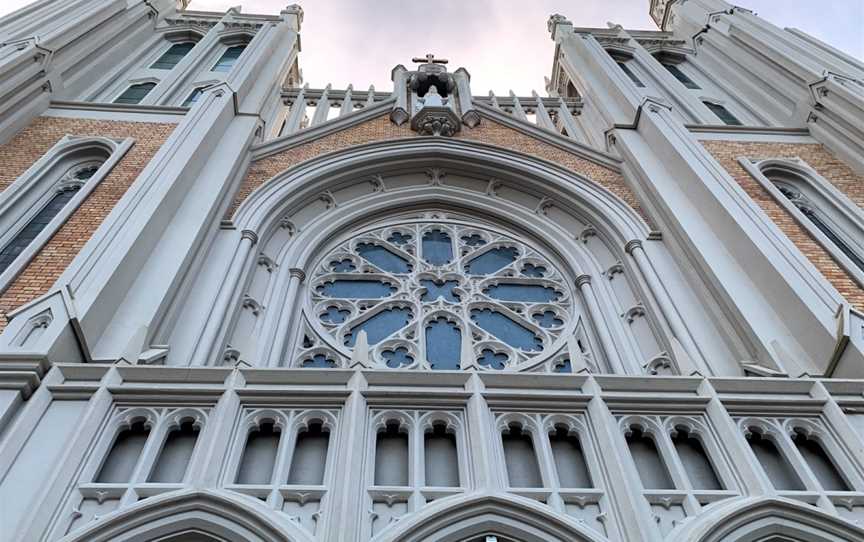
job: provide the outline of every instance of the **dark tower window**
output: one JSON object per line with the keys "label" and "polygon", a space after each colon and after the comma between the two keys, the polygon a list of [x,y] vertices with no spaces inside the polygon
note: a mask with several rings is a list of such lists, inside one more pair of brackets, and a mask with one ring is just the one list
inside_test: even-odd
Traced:
{"label": "dark tower window", "polygon": [[743,126],[742,122],[735,117],[728,109],[721,105],[706,101],[703,101],[704,105],[710,109],[721,121],[727,125],[736,126]]}
{"label": "dark tower window", "polygon": [[219,60],[212,69],[212,71],[219,72],[229,72],[232,68],[247,46],[244,44],[229,47],[223,54]]}
{"label": "dark tower window", "polygon": [[698,85],[686,74],[675,64],[663,63],[664,67],[680,82],[688,89],[700,89],[700,86]]}
{"label": "dark tower window", "polygon": [[168,70],[172,69],[192,50],[196,43],[189,42],[184,43],[177,43],[172,45],[151,67],[153,69],[163,69]]}
{"label": "dark tower window", "polygon": [[621,69],[630,79],[636,87],[643,88],[645,87],[645,85],[625,62],[620,61],[616,62]]}
{"label": "dark tower window", "polygon": [[150,82],[132,85],[125,90],[114,102],[120,104],[138,104],[143,100],[156,85],[156,83]]}

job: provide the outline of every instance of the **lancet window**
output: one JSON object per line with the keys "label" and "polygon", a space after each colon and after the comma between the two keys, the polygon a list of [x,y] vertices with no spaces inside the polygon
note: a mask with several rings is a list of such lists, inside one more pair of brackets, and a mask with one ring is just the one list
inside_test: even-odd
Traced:
{"label": "lancet window", "polygon": [[497,428],[507,489],[511,493],[537,499],[553,506],[563,506],[569,514],[593,527],[602,529],[604,515],[603,488],[594,475],[598,472],[599,459],[588,437],[589,432],[580,416],[557,414],[550,415],[503,413],[497,416]]}
{"label": "lancet window", "polygon": [[835,209],[833,204],[818,191],[810,188],[811,183],[801,175],[787,168],[768,168],[763,173],[777,188],[780,192],[806,219],[814,227],[825,236],[831,245],[848,258],[860,271],[864,273],[864,256],[861,248],[855,238],[853,233],[856,229],[854,225],[855,219],[851,220]]}
{"label": "lancet window", "polygon": [[130,86],[119,96],[114,101],[114,103],[123,104],[139,104],[156,86],[156,82],[143,82],[145,83],[134,84]]}
{"label": "lancet window", "polygon": [[749,445],[771,487],[780,494],[802,494],[825,495],[834,502],[842,505],[844,497],[850,492],[861,491],[864,481],[850,462],[845,448],[839,445],[831,430],[822,423],[808,419],[743,419],[739,423]]}
{"label": "lancet window", "polygon": [[703,101],[703,104],[720,120],[726,125],[737,126],[741,126],[743,123],[731,112],[723,105],[709,101]]}
{"label": "lancet window", "polygon": [[199,452],[202,434],[208,415],[208,408],[172,408],[118,407],[109,417],[80,471],[77,482],[67,499],[68,507],[75,512],[62,518],[56,528],[63,532],[68,532],[109,513],[123,505],[177,490],[191,483],[195,475],[196,456]]}
{"label": "lancet window", "polygon": [[194,42],[183,42],[172,44],[171,46],[150,68],[157,69],[171,70],[194,48],[195,44]]}
{"label": "lancet window", "polygon": [[246,44],[241,44],[228,47],[214,66],[213,66],[212,71],[219,72],[230,72],[233,67],[244,51],[247,46]]}
{"label": "lancet window", "polygon": [[620,421],[634,471],[642,484],[644,497],[655,515],[658,526],[664,536],[683,520],[699,513],[703,508],[719,499],[738,494],[729,481],[733,478],[727,465],[719,460],[722,455],[709,427],[705,421],[696,417],[659,417],[627,416]]}
{"label": "lancet window", "polygon": [[231,466],[224,474],[223,484],[230,490],[260,499],[273,509],[282,511],[290,515],[311,532],[315,532],[317,516],[331,484],[330,479],[335,447],[334,435],[338,414],[329,410],[249,409],[241,417],[231,453]]}
{"label": "lancet window", "polygon": [[370,509],[369,528],[375,534],[406,513],[416,511],[433,500],[463,492],[469,484],[463,419],[459,412],[427,411],[372,411],[366,481]]}
{"label": "lancet window", "polygon": [[0,235],[0,276],[6,271],[15,272],[25,264],[74,209],[73,201],[81,201],[76,196],[96,175],[109,155],[104,148],[84,148],[55,156],[48,155],[49,164],[43,169],[20,179],[5,193],[9,197],[7,206],[0,206],[0,226],[6,231]]}
{"label": "lancet window", "polygon": [[618,60],[617,63],[619,67],[628,77],[633,83],[636,87],[644,89],[645,85],[628,64],[626,61],[622,61]]}

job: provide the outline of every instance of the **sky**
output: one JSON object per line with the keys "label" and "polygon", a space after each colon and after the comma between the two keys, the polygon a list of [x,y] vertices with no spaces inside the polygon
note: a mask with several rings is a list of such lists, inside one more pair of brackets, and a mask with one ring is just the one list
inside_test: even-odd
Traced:
{"label": "sky", "polygon": [[[390,71],[397,63],[412,67],[411,58],[430,53],[449,59],[451,72],[463,66],[472,74],[472,92],[485,95],[489,90],[504,96],[512,89],[519,95],[529,95],[532,89],[544,94],[544,77],[550,74],[554,47],[546,28],[546,21],[551,13],[562,13],[577,26],[605,28],[610,21],[630,29],[657,29],[648,14],[650,0],[192,0],[189,9],[221,11],[239,3],[244,13],[277,14],[285,5],[296,2],[303,6],[305,14],[301,32],[302,51],[299,62],[305,79],[313,88],[322,88],[330,82],[334,88],[343,88],[351,83],[360,90],[374,84],[379,91],[391,90]],[[778,26],[798,28],[860,59],[864,59],[864,0],[735,0],[735,4],[750,9]],[[27,4],[29,0],[0,0],[0,16]]]}

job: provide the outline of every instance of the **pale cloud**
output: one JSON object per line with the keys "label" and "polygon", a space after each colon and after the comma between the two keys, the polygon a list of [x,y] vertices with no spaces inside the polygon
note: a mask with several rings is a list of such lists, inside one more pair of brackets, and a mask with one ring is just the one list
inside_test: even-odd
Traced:
{"label": "pale cloud", "polygon": [[[373,83],[380,91],[391,89],[390,70],[397,64],[411,65],[411,58],[431,52],[450,59],[450,68],[465,67],[472,75],[472,91],[483,95],[491,89],[497,94],[505,94],[511,89],[521,95],[529,94],[532,89],[544,94],[544,76],[550,75],[555,46],[546,30],[548,15],[555,13],[565,14],[576,26],[605,27],[609,21],[634,29],[658,29],[648,14],[648,0],[301,0],[306,15],[301,32],[302,50],[300,61],[305,81],[315,88],[330,84],[343,88],[350,83],[361,89]],[[857,57],[864,57],[864,0],[822,0],[814,10],[815,0],[737,0],[736,4],[752,9],[776,24],[800,28]],[[276,13],[290,1],[248,0],[242,4],[246,13]],[[224,10],[241,0],[193,0],[191,8]]]}
{"label": "pale cloud", "polygon": [[[465,67],[472,75],[472,90],[482,95],[491,89],[501,95],[512,89],[522,95],[534,89],[543,94],[543,78],[550,73],[554,46],[546,31],[546,20],[551,13],[564,13],[576,26],[603,27],[610,21],[634,29],[657,29],[648,15],[648,0],[299,0],[193,0],[190,9],[221,11],[240,3],[245,13],[276,14],[287,4],[298,1],[305,10],[300,61],[306,82],[315,87],[322,87],[328,83],[341,88],[350,83],[361,89],[373,84],[380,90],[390,90],[390,70],[397,64],[411,65],[411,58],[431,52],[451,59],[450,68]],[[799,28],[858,58],[864,58],[864,0],[737,0],[736,4],[753,10],[775,24]],[[1,0],[0,16],[29,3],[25,0]]]}

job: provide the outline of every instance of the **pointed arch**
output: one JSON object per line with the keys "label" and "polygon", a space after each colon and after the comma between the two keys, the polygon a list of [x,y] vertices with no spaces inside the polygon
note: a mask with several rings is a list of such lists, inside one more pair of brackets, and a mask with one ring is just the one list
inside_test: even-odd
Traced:
{"label": "pointed arch", "polygon": [[581,527],[573,520],[555,514],[548,508],[532,500],[502,494],[498,495],[479,495],[446,500],[429,505],[422,513],[398,521],[372,540],[376,542],[457,542],[486,534],[494,534],[526,542],[605,542],[606,538],[585,527]]}
{"label": "pointed arch", "polygon": [[187,532],[193,532],[213,537],[217,540],[256,542],[313,542],[313,538],[297,527],[276,523],[266,514],[255,509],[254,505],[233,497],[212,491],[190,491],[167,494],[147,499],[118,513],[113,513],[63,538],[60,542],[145,542]]}
{"label": "pointed arch", "polygon": [[279,173],[249,195],[235,213],[234,220],[238,228],[256,231],[263,239],[269,230],[277,225],[287,206],[298,201],[317,199],[324,193],[365,178],[372,178],[389,170],[395,170],[439,168],[444,171],[467,172],[533,192],[544,201],[582,216],[610,239],[622,245],[631,239],[644,238],[650,230],[644,219],[625,201],[608,189],[585,175],[546,160],[504,148],[468,140],[441,138],[407,138],[359,145],[319,156]]}
{"label": "pointed arch", "polygon": [[817,508],[787,499],[776,498],[748,498],[732,501],[716,508],[691,522],[687,522],[669,536],[669,540],[676,542],[759,542],[767,540],[781,542],[848,542],[854,540],[864,540],[864,530]]}

